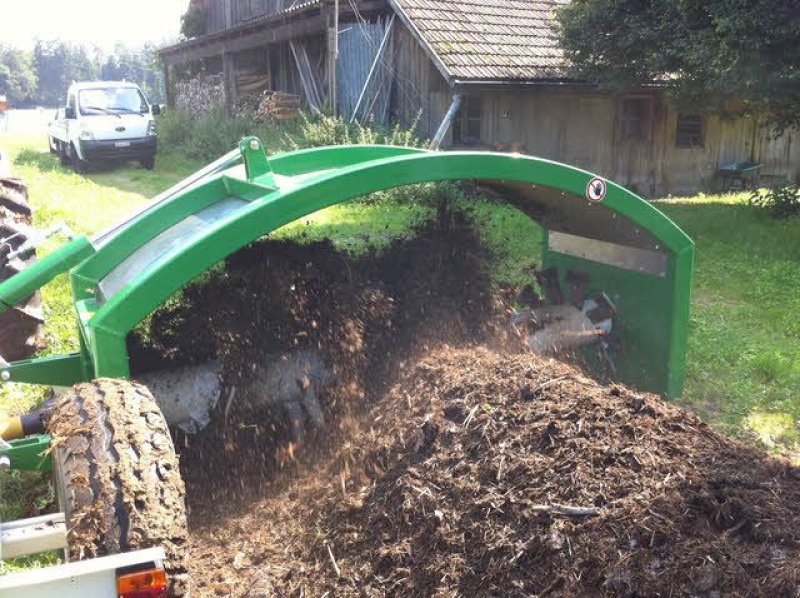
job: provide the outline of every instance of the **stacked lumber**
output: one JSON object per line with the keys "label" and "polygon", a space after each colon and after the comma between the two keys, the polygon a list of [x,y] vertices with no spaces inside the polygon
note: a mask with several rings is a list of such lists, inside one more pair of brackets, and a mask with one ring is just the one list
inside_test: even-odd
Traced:
{"label": "stacked lumber", "polygon": [[255,119],[260,122],[271,120],[279,121],[292,119],[298,116],[301,103],[301,99],[299,95],[278,91],[267,90],[262,94],[255,112]]}
{"label": "stacked lumber", "polygon": [[268,84],[268,74],[249,71],[239,71],[237,74],[237,88],[239,95],[245,95],[250,93],[259,92],[265,89]]}
{"label": "stacked lumber", "polygon": [[211,111],[219,109],[225,105],[225,88],[222,74],[214,75],[200,75],[191,79],[177,82],[175,88],[175,100],[178,108],[185,110],[194,118],[198,118]]}

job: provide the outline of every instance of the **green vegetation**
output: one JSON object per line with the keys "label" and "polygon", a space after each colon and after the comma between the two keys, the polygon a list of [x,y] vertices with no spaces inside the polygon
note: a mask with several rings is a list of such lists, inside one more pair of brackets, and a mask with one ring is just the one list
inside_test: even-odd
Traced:
{"label": "green vegetation", "polygon": [[767,189],[758,189],[753,191],[749,198],[750,205],[762,208],[768,211],[776,218],[788,218],[794,216],[800,216],[800,187],[795,183],[783,182]]}
{"label": "green vegetation", "polygon": [[[684,228],[697,245],[687,365],[687,383],[683,403],[699,412],[703,418],[732,432],[741,430],[743,425],[754,429],[763,437],[764,422],[770,422],[774,443],[798,454],[794,443],[800,418],[800,266],[800,219],[775,220],[765,211],[749,206],[747,194],[725,196],[706,196],[658,202],[657,206]],[[773,433],[778,421],[789,424],[783,434]]]}
{"label": "green vegetation", "polygon": [[229,118],[221,108],[197,119],[182,110],[170,110],[158,118],[159,139],[167,146],[193,159],[209,162],[235,147],[241,138],[248,135],[257,135],[269,153],[320,146],[348,144],[381,144],[420,147],[424,143],[411,132],[398,127],[370,128],[357,123],[349,124],[342,120],[328,116],[303,117],[280,123],[259,123],[247,112],[236,118]]}
{"label": "green vegetation", "polygon": [[206,34],[208,26],[207,11],[203,4],[194,2],[189,4],[186,12],[182,15],[180,32],[185,38],[190,39],[201,36]]}
{"label": "green vegetation", "polygon": [[22,50],[5,45],[0,44],[0,95],[6,94],[8,100],[14,104],[19,104],[28,102],[35,96],[37,87],[37,78],[33,63],[33,59],[31,54]]}
{"label": "green vegetation", "polygon": [[139,47],[130,47],[118,43],[111,54],[103,56],[98,49],[86,45],[69,43],[61,40],[38,40],[31,51],[0,44],[0,94],[6,94],[13,108],[40,105],[49,106],[64,105],[67,88],[72,81],[109,80],[126,80],[138,83],[151,102],[162,102],[161,73],[156,61],[155,45],[149,43]]}

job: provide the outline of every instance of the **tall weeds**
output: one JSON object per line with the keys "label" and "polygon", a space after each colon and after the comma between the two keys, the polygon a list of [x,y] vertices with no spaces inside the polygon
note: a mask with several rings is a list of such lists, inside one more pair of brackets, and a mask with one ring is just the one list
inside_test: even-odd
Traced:
{"label": "tall weeds", "polygon": [[427,143],[414,134],[416,124],[410,129],[403,129],[399,125],[388,127],[370,127],[355,123],[351,124],[340,118],[324,115],[303,115],[291,121],[257,122],[248,111],[232,118],[221,109],[215,109],[199,119],[194,119],[186,112],[179,110],[168,110],[158,120],[159,139],[162,149],[179,152],[198,160],[211,161],[233,148],[243,136],[257,135],[270,153],[329,145],[362,144],[383,144],[413,147],[424,147]]}

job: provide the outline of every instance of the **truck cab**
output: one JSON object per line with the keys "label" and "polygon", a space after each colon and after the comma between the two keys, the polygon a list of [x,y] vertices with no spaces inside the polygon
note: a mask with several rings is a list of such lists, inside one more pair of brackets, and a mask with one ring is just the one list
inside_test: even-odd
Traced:
{"label": "truck cab", "polygon": [[91,163],[119,160],[138,160],[144,169],[154,168],[157,145],[154,115],[160,114],[158,105],[150,105],[137,84],[128,82],[95,81],[74,83],[69,87],[62,119],[57,118],[51,124],[49,131],[51,145],[60,156],[62,163],[71,163],[76,170],[84,173]]}

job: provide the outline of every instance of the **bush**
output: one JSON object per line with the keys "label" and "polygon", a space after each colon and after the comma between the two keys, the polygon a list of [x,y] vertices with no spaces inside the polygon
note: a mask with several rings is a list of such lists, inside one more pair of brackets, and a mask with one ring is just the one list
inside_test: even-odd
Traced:
{"label": "bush", "polygon": [[797,184],[788,182],[782,182],[766,190],[754,190],[749,199],[750,205],[766,209],[776,218],[786,218],[800,215],[800,188]]}
{"label": "bush", "polygon": [[173,110],[169,109],[164,111],[161,115],[157,117],[158,136],[159,144],[169,147],[180,147],[189,140],[192,131],[193,123],[191,116],[188,112],[181,110]]}
{"label": "bush", "polygon": [[212,161],[235,147],[241,138],[250,135],[258,136],[269,153],[331,145],[360,144],[382,144],[424,148],[427,142],[416,137],[412,130],[403,129],[398,126],[388,127],[367,127],[357,123],[350,124],[339,118],[323,115],[302,115],[297,119],[288,121],[259,123],[253,118],[252,113],[247,111],[232,118],[222,108],[211,111],[197,119],[180,109],[166,111],[158,119],[159,140],[166,151],[175,150],[191,158],[206,161]]}
{"label": "bush", "polygon": [[302,114],[300,118],[300,127],[297,134],[287,133],[286,138],[287,147],[291,149],[300,149],[312,147],[335,145],[361,144],[372,145],[394,145],[410,147],[425,147],[428,143],[415,135],[416,122],[408,129],[404,129],[397,125],[390,127],[368,127],[356,122],[351,124],[340,118],[326,115],[319,115],[309,116]]}

